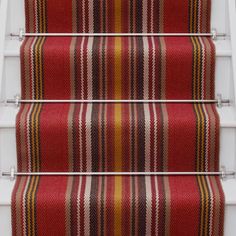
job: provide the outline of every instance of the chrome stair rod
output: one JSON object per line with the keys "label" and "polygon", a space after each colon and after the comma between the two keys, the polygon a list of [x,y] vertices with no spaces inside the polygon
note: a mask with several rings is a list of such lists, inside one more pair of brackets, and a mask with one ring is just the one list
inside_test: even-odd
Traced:
{"label": "chrome stair rod", "polygon": [[11,33],[10,36],[13,37],[17,37],[21,40],[25,37],[204,37],[202,36],[208,37],[212,37],[214,40],[218,37],[225,37],[228,35],[224,33],[217,33],[216,30],[212,30],[212,32],[208,33],[27,33],[23,30],[25,29],[20,29],[20,33],[18,34]]}
{"label": "chrome stair rod", "polygon": [[30,99],[7,99],[6,101],[2,101],[2,103],[12,104],[25,103],[216,103],[229,104],[231,100],[227,99],[223,99],[219,101],[218,99],[208,100],[187,100],[189,99],[183,100],[185,99],[177,100],[171,100],[173,99],[167,100],[162,100],[164,99],[156,100],[137,99],[125,100],[118,100],[100,99],[90,100],[92,99],[84,100],[85,99],[81,100],[82,99],[77,100],[71,99],[72,100],[67,99],[63,100],[47,99],[36,99],[38,100]]}
{"label": "chrome stair rod", "polygon": [[236,171],[224,171],[226,170],[215,172],[16,172],[14,168],[11,168],[10,172],[2,172],[2,176],[5,177],[10,177],[11,180],[14,180],[16,176],[219,176],[223,179],[225,179],[230,176],[233,178],[235,178]]}

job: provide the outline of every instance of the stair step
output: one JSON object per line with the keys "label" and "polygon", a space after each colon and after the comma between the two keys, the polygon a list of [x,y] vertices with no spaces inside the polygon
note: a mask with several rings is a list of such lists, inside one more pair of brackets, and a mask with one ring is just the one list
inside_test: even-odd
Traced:
{"label": "stair step", "polygon": [[[5,42],[5,48],[4,53],[5,57],[19,57],[20,53],[20,49],[19,51],[22,42],[21,42],[17,39],[7,39]],[[214,42],[216,46],[216,56],[221,57],[231,57],[232,55],[231,47],[231,43],[229,39],[221,39],[214,41]]]}

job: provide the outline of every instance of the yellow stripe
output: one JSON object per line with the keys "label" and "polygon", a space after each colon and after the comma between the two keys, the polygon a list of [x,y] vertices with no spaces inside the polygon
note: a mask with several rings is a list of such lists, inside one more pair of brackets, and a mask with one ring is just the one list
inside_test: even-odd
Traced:
{"label": "yellow stripe", "polygon": [[121,8],[121,0],[115,0],[115,31],[116,33],[120,33],[121,31],[121,11],[122,13]]}
{"label": "yellow stripe", "polygon": [[39,138],[40,140],[39,135],[39,115],[41,110],[42,104],[39,104],[36,114],[35,123],[36,128],[35,133],[35,138],[37,143],[36,144],[36,169],[37,167],[36,171],[40,171],[39,161],[40,157],[39,144]]}
{"label": "yellow stripe", "polygon": [[193,1],[194,5],[194,9],[193,14],[194,15],[193,22],[193,31],[196,32],[197,32],[196,24],[197,26],[196,22],[197,24],[197,1]]}
{"label": "yellow stripe", "polygon": [[[122,198],[122,178],[119,176],[115,176],[115,186],[114,201],[115,207],[114,214],[114,235],[121,235],[122,231],[121,232],[122,216],[121,214],[122,210],[122,204],[121,206]],[[122,167],[122,154],[121,131],[121,104],[115,104],[115,171],[121,171]],[[114,77],[115,85],[115,99],[121,99],[121,92],[122,94],[121,87],[121,38],[117,37],[115,39],[115,79]],[[115,32],[121,32],[121,0],[115,0]]]}
{"label": "yellow stripe", "polygon": [[204,133],[205,135],[204,128],[205,128],[204,123],[204,115],[202,109],[202,105],[198,104],[197,106],[199,107],[200,120],[201,124],[201,144],[200,142],[201,150],[201,156],[200,154],[201,166],[200,165],[201,170],[199,171],[204,171],[205,167],[204,165],[205,161],[204,162],[205,150],[205,144]]}
{"label": "yellow stripe", "polygon": [[204,211],[205,215],[205,222],[203,224],[205,228],[203,235],[208,235],[208,226],[209,222],[208,224],[209,214],[209,195],[207,187],[207,182],[206,184],[207,180],[206,179],[207,177],[202,176],[202,181],[205,198],[205,205],[204,209],[205,213]]}
{"label": "yellow stripe", "polygon": [[196,54],[197,52],[196,47],[195,40],[192,36],[191,39],[193,46],[193,66],[192,64],[193,68],[193,79],[192,77],[193,83],[193,99],[197,99],[196,88]]}
{"label": "yellow stripe", "polygon": [[[122,165],[122,142],[121,138],[122,132],[122,122],[121,118],[122,110],[121,104],[115,104],[115,115],[115,123],[114,121],[115,129],[115,156],[114,154],[115,160],[115,171],[121,171]],[[121,93],[122,95],[121,86],[121,38],[116,37],[118,38],[115,38],[115,66],[115,76],[114,80],[115,86],[115,99],[121,99]]]}
{"label": "yellow stripe", "polygon": [[199,158],[199,154],[200,138],[200,122],[201,122],[199,114],[197,105],[195,104],[194,103],[194,108],[196,113],[197,119],[197,135],[196,140],[197,138],[196,147],[197,150],[196,151],[197,154],[196,159],[197,163],[196,170],[199,171],[200,171]]}
{"label": "yellow stripe", "polygon": [[200,202],[201,200],[200,217],[200,234],[198,235],[203,235],[203,227],[204,211],[204,196],[203,189],[201,181],[201,176],[197,176],[197,180],[199,185],[200,193],[200,198],[201,196]]}
{"label": "yellow stripe", "polygon": [[32,171],[36,171],[37,169],[35,161],[36,161],[36,157],[35,152],[36,148],[35,143],[36,138],[35,135],[35,118],[37,111],[38,104],[34,104],[36,105],[33,105],[33,110],[31,116],[31,169]]}
{"label": "yellow stripe", "polygon": [[27,208],[27,216],[26,214],[27,222],[27,235],[32,235],[32,231],[31,216],[32,218],[31,213],[31,197],[32,196],[31,193],[34,185],[34,181],[35,179],[36,178],[32,177],[31,176],[29,185],[28,189],[28,193],[26,194],[26,198],[27,204],[26,202]]}
{"label": "yellow stripe", "polygon": [[40,68],[39,62],[38,59],[39,58],[38,55],[39,54],[38,45],[40,44],[41,38],[40,39],[36,39],[35,47],[34,51],[35,53],[34,57],[35,61],[34,63],[35,67],[35,84],[33,89],[35,89],[35,99],[38,99],[38,85],[37,87],[38,83],[38,76]]}
{"label": "yellow stripe", "polygon": [[38,80],[39,92],[38,97],[39,95],[38,99],[43,99],[43,60],[42,53],[43,49],[41,48],[43,48],[43,44],[44,44],[45,39],[44,36],[40,42],[38,52],[39,50],[39,75]]}
{"label": "yellow stripe", "polygon": [[122,177],[120,176],[116,176],[115,179],[115,184],[114,201],[114,235],[122,235],[121,224],[122,226]]}

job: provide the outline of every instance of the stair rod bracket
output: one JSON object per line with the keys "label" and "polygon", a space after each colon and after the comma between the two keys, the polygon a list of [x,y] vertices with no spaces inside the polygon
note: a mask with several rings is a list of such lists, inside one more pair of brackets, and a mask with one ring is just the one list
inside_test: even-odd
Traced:
{"label": "stair rod bracket", "polygon": [[227,171],[225,167],[221,167],[221,171],[217,172],[17,172],[15,168],[16,167],[11,167],[9,172],[2,172],[2,176],[4,177],[8,177],[11,181],[15,180],[16,176],[220,176],[220,178],[224,181],[231,177],[231,178],[235,178],[236,172],[236,171]]}
{"label": "stair rod bracket", "polygon": [[27,33],[22,27],[19,31],[19,34],[17,34],[11,33],[10,36],[13,37],[18,37],[19,41],[21,41],[26,37],[69,37],[100,37],[129,37],[133,37],[137,36],[142,37],[149,37],[147,36],[154,37],[201,37],[199,36],[208,37],[212,37],[213,40],[215,40],[219,37],[225,37],[228,35],[225,33],[217,33],[216,29],[211,29],[213,30],[209,33]]}

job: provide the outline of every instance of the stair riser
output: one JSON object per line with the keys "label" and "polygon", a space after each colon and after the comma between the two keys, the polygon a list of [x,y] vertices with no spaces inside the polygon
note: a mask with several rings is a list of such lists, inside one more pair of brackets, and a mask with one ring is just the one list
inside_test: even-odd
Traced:
{"label": "stair riser", "polygon": [[[2,90],[2,94],[4,98],[11,98],[15,96],[16,94],[20,94],[20,62],[19,57],[6,57],[5,63],[3,80],[2,85],[3,83]],[[224,98],[228,98],[233,99],[233,85],[232,74],[231,57],[227,56],[218,56],[216,60],[216,94],[221,93]]]}
{"label": "stair riser", "polygon": [[[7,31],[8,33],[13,32],[18,32],[20,28],[24,28],[25,23],[24,6],[24,1],[22,0],[18,1],[12,0],[10,0],[8,11],[8,20]],[[227,1],[217,0],[212,0],[212,18],[211,20],[212,24],[212,28],[216,28],[218,32],[229,32],[228,21],[228,17],[224,17],[228,15],[227,6]]]}
{"label": "stair riser", "polygon": [[[236,235],[236,227],[232,227],[235,223],[235,219],[234,217],[236,209],[236,205],[226,205],[225,214],[225,224],[224,228],[225,232],[225,236],[231,236]],[[1,232],[4,232],[4,236],[10,236],[11,234],[11,210],[10,206],[1,206],[0,204],[0,224]]]}

